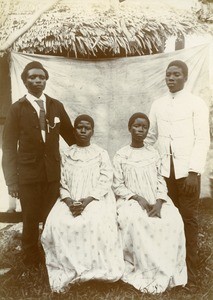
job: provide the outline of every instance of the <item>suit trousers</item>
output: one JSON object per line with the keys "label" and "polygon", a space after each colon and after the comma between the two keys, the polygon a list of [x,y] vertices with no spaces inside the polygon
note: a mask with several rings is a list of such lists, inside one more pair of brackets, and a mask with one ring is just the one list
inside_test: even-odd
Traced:
{"label": "suit trousers", "polygon": [[197,192],[189,195],[184,193],[183,188],[185,178],[175,179],[174,168],[173,163],[171,163],[171,168],[170,177],[165,179],[167,184],[168,192],[169,197],[171,198],[175,206],[178,208],[183,220],[186,240],[186,258],[188,278],[188,282],[192,283],[196,283],[197,270],[198,256],[198,207],[200,191],[200,176],[198,176],[199,187]]}
{"label": "suit trousers", "polygon": [[23,262],[27,265],[36,265],[40,262],[39,241],[39,223],[43,221],[43,227],[50,211],[59,196],[59,181],[48,182],[46,181],[44,182],[39,182],[28,184],[21,184],[19,187],[20,202],[21,204],[23,220],[22,243],[22,247],[25,257]]}

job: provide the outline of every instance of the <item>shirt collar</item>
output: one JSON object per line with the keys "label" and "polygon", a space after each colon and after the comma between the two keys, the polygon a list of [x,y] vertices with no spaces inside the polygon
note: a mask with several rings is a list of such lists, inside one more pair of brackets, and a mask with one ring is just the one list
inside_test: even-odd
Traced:
{"label": "shirt collar", "polygon": [[27,93],[26,96],[27,100],[31,102],[31,103],[34,102],[34,101],[39,99],[44,101],[45,104],[46,101],[46,97],[43,92],[42,95],[38,98],[33,95],[29,93]]}
{"label": "shirt collar", "polygon": [[185,93],[184,89],[183,89],[179,91],[174,93],[169,92],[170,98],[173,99],[180,97]]}

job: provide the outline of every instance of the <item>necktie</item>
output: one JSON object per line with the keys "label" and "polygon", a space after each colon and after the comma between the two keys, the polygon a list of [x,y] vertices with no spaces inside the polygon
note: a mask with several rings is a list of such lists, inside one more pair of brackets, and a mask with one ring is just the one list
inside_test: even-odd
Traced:
{"label": "necktie", "polygon": [[38,105],[39,105],[40,109],[39,119],[40,123],[41,130],[44,130],[45,132],[46,128],[46,122],[44,105],[43,100],[35,100]]}

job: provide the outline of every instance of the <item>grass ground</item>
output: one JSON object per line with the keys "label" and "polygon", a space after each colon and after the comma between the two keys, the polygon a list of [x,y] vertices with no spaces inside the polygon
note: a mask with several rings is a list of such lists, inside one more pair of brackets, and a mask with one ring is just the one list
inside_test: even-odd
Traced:
{"label": "grass ground", "polygon": [[213,199],[204,199],[200,201],[199,210],[200,227],[199,230],[199,271],[197,292],[192,293],[180,288],[176,288],[159,295],[150,295],[141,293],[132,287],[120,281],[115,283],[93,282],[82,283],[71,286],[69,291],[62,295],[52,294],[49,287],[47,274],[44,264],[40,270],[29,272],[23,276],[21,271],[23,267],[21,251],[20,252],[21,240],[20,233],[14,231],[0,230],[0,237],[1,241],[0,248],[0,269],[11,268],[11,271],[0,276],[0,299],[4,300],[16,299],[14,300],[25,299],[39,299],[43,300],[54,299],[87,300],[159,300],[213,300],[213,257],[212,253],[213,245],[213,217]]}

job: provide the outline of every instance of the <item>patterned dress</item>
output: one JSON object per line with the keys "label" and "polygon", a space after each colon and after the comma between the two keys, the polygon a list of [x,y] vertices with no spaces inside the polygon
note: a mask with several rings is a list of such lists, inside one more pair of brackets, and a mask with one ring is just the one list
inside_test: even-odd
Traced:
{"label": "patterned dress", "polygon": [[[164,179],[159,175],[157,170],[158,156],[156,150],[150,146],[139,148],[133,148],[130,146],[125,146],[117,152],[113,160],[114,166],[114,179],[113,188],[117,198],[118,220],[120,229],[122,236],[125,265],[125,271],[123,275],[122,280],[132,285],[137,289],[143,292],[153,293],[160,293],[164,291],[169,287],[173,287],[177,285],[185,285],[187,281],[187,276],[185,260],[185,244],[184,227],[181,216],[169,197],[167,195],[167,189]],[[137,201],[128,199],[135,194],[137,194],[145,198],[150,204],[154,204],[158,198],[166,200],[162,205],[161,214],[161,218],[154,217],[149,217],[146,211],[141,208]]]}
{"label": "patterned dress", "polygon": [[116,203],[114,195],[111,188],[113,172],[109,157],[106,151],[94,144],[87,147],[80,147],[73,145],[67,150],[62,155],[61,189],[60,190],[61,198],[70,197],[74,200],[78,200],[84,197],[93,196],[96,200],[92,201],[84,210],[80,216],[73,217],[67,205],[59,199],[49,214],[41,239],[45,252],[46,262],[51,290],[59,292],[65,291],[67,287],[70,283],[81,282],[91,280],[104,280],[114,282],[121,278],[124,270],[124,265],[122,249],[118,234],[116,216]]}

